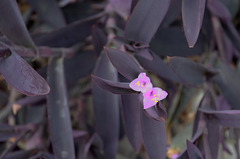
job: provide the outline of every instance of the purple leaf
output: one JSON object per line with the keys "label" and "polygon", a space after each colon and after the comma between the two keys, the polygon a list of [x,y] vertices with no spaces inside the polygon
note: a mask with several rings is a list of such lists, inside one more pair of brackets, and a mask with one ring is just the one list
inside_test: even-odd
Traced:
{"label": "purple leaf", "polygon": [[200,151],[196,146],[197,145],[195,145],[189,141],[187,139],[187,150],[189,158],[190,159],[203,159],[202,153]]}
{"label": "purple leaf", "polygon": [[230,13],[224,4],[221,4],[223,3],[217,0],[208,0],[207,5],[208,8],[212,14],[224,20],[231,20],[231,15]]}
{"label": "purple leaf", "polygon": [[206,0],[193,0],[195,1],[189,0],[182,0],[182,15],[184,31],[187,39],[188,44],[190,48],[194,47],[195,44],[197,40],[202,24],[203,16],[204,16],[205,4]]}
{"label": "purple leaf", "polygon": [[137,93],[129,87],[129,83],[117,82],[112,81],[103,79],[99,77],[92,75],[92,79],[95,84],[99,87],[107,91],[109,91],[115,94],[124,94]]}
{"label": "purple leaf", "polygon": [[[200,137],[201,136],[203,132],[203,128],[198,129],[197,131],[192,138],[191,141],[193,143],[197,142]],[[187,159],[188,158],[188,154],[187,149],[184,149],[181,153],[181,155],[180,153],[177,159]]]}
{"label": "purple leaf", "polygon": [[168,65],[165,63],[164,62],[161,58],[154,53],[152,53],[153,57],[153,59],[154,60],[150,61],[144,58],[140,57],[136,57],[139,62],[141,65],[142,66],[146,69],[156,74],[162,78],[169,80],[175,81],[177,82],[181,82],[177,75],[171,70],[173,69],[170,69]]}
{"label": "purple leaf", "polygon": [[52,145],[55,156],[60,159],[68,158],[75,159],[75,154],[73,138],[72,131],[71,122],[67,98],[67,94],[65,82],[63,59],[62,57],[54,57],[50,59],[50,63],[48,67],[48,78],[49,84],[52,88],[50,93],[47,98],[48,102],[47,108],[48,116],[49,128]]}
{"label": "purple leaf", "polygon": [[167,28],[160,28],[152,40],[150,44],[150,47],[152,51],[156,53],[160,56],[190,56],[202,54],[204,51],[205,41],[204,37],[200,33],[198,40],[195,45],[194,48],[189,48],[185,37],[184,34],[184,33],[181,28],[177,27],[169,27]]}
{"label": "purple leaf", "polygon": [[239,95],[238,95],[240,92],[240,84],[239,86],[240,81],[240,77],[238,73],[229,66],[223,63],[224,62],[219,62],[219,74],[213,78],[213,80],[217,85],[220,90],[230,105],[235,109],[240,109],[240,104],[239,106],[240,100]]}
{"label": "purple leaf", "polygon": [[186,58],[180,57],[173,57],[169,62],[169,64],[172,69],[179,77],[185,84],[193,85],[194,86],[203,84],[205,80],[205,78],[209,78],[215,75],[216,73],[207,69],[204,66],[194,62]]}
{"label": "purple leaf", "polygon": [[97,56],[99,56],[101,52],[103,49],[103,48],[107,41],[107,37],[103,30],[104,29],[100,29],[102,28],[96,26],[96,27],[93,28],[92,33],[92,39],[94,47],[94,50]]}
{"label": "purple leaf", "polygon": [[219,124],[224,126],[229,127],[239,128],[240,126],[240,110],[227,110],[219,111],[208,109],[201,108],[198,110],[204,113],[210,117],[211,117],[211,119],[215,121]]}
{"label": "purple leaf", "polygon": [[[117,150],[119,133],[119,103],[118,96],[104,90],[98,87],[93,83],[92,92],[93,90],[93,105],[96,124],[96,130],[99,135],[103,141],[104,148],[103,148],[107,159],[110,159],[115,158]],[[97,76],[114,81],[117,81],[117,72],[112,65],[104,52],[99,57],[98,61],[97,61],[94,73]]]}
{"label": "purple leaf", "polygon": [[[168,9],[170,2],[170,0],[149,0],[147,1],[143,0],[139,0],[130,17],[126,26],[125,31],[125,38],[132,41],[145,43],[149,43],[156,32],[164,17]],[[158,8],[162,7],[161,8],[161,9]]]}
{"label": "purple leaf", "polygon": [[[61,28],[51,32],[52,33],[48,33],[37,35],[37,34],[33,36],[33,39],[36,44],[40,46],[59,47],[69,47],[75,44],[84,39],[91,34],[91,28],[98,18],[95,19],[86,21],[80,20],[70,24],[65,27]],[[77,31],[77,35],[76,33]]]}
{"label": "purple leaf", "polygon": [[17,4],[16,0],[1,0],[0,3],[1,8],[0,13],[0,29],[3,34],[11,41],[15,44],[20,45],[27,47],[35,47],[35,45],[32,40],[25,25],[20,11]]}
{"label": "purple leaf", "polygon": [[58,6],[56,0],[40,0],[42,1],[36,0],[27,0],[27,1],[31,6],[37,13],[39,15],[40,19],[44,21],[48,24],[54,28],[60,28],[65,26],[65,20],[61,10]]}
{"label": "purple leaf", "polygon": [[23,106],[31,105],[31,106],[35,105],[39,105],[46,102],[46,96],[28,96],[23,98],[22,98],[16,101],[16,104]]}
{"label": "purple leaf", "polygon": [[132,146],[135,151],[135,152],[139,152],[142,145],[142,138],[140,120],[140,113],[141,105],[139,101],[139,94],[132,94],[128,95],[123,95],[121,96],[122,102],[122,106],[123,124],[126,136],[128,137],[128,139]]}
{"label": "purple leaf", "polygon": [[50,89],[47,82],[29,65],[18,55],[13,52],[3,44],[0,44],[1,49],[0,54],[2,54],[7,51],[9,55],[9,56],[0,59],[0,72],[3,76],[6,81],[14,88],[18,91],[22,93],[30,96],[39,95],[44,95],[49,93]]}
{"label": "purple leaf", "polygon": [[125,18],[129,15],[130,11],[131,4],[131,0],[110,0],[110,2],[113,7],[119,15],[120,15],[124,18]]}
{"label": "purple leaf", "polygon": [[223,26],[225,32],[231,41],[234,46],[235,46],[239,53],[240,50],[240,46],[239,44],[240,42],[240,38],[239,33],[236,28],[233,24],[231,20],[227,20],[227,21],[222,22],[222,26]]}
{"label": "purple leaf", "polygon": [[106,54],[107,52],[108,57],[113,65],[117,70],[120,73],[124,76],[131,81],[138,77],[138,75],[142,72],[143,72],[135,61],[126,53],[116,49],[106,48],[105,47]]}
{"label": "purple leaf", "polygon": [[145,115],[142,108],[141,109],[141,124],[143,140],[144,146],[148,154],[151,159],[166,159],[166,136],[165,123],[156,121],[150,118]]}
{"label": "purple leaf", "polygon": [[207,137],[208,142],[212,159],[218,159],[218,152],[219,148],[220,136],[219,138],[220,132],[220,128],[216,121],[210,119],[206,121],[207,125],[208,132]]}
{"label": "purple leaf", "polygon": [[[39,51],[39,56],[42,57],[59,56],[61,56],[63,53],[65,57],[72,57],[75,53],[75,51],[73,49],[69,48],[53,48],[41,46],[39,47],[37,47],[38,53]],[[31,48],[26,48],[15,46],[10,46],[9,48],[22,57],[34,57],[36,56],[35,53],[36,52],[35,49]]]}
{"label": "purple leaf", "polygon": [[167,117],[167,113],[165,109],[162,105],[160,101],[159,104],[158,104],[154,106],[144,110],[145,115],[149,116],[148,117],[160,122],[165,122]]}
{"label": "purple leaf", "polygon": [[181,1],[179,0],[171,0],[169,8],[165,17],[164,18],[162,23],[161,26],[168,26],[175,21],[178,16],[180,15],[181,9]]}
{"label": "purple leaf", "polygon": [[[80,52],[71,58],[67,59],[67,57],[64,61],[64,67],[66,82],[67,86],[72,86],[77,81],[81,78],[82,78],[92,73],[96,62],[95,55],[93,51],[82,51]],[[38,71],[40,75],[42,75],[45,79],[46,77],[47,71],[46,66]],[[76,71],[71,71],[74,70],[77,68],[81,68],[80,70]]]}

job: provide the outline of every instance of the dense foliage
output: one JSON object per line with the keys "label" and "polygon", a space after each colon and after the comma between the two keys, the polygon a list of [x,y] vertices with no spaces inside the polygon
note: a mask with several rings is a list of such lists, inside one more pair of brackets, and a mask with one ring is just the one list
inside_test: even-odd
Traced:
{"label": "dense foliage", "polygon": [[240,117],[240,69],[239,65],[240,51],[240,37],[239,32],[240,4],[238,0],[64,0],[0,0],[0,7],[0,84],[0,158],[13,159],[145,159],[189,159],[240,159],[239,137]]}

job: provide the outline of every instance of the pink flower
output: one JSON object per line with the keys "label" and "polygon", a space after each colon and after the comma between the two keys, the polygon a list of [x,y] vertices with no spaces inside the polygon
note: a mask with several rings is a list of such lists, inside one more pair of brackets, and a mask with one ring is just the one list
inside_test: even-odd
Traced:
{"label": "pink flower", "polygon": [[144,109],[150,108],[151,107],[157,104],[157,102],[167,97],[168,93],[160,88],[156,87],[155,87],[151,89],[144,93],[143,94],[143,98],[144,96],[143,101]]}
{"label": "pink flower", "polygon": [[147,77],[145,73],[140,73],[138,77],[138,78],[135,79],[129,84],[130,88],[131,88],[136,91],[142,92],[143,93],[147,92],[147,91],[152,89],[152,87],[153,87],[149,77]]}

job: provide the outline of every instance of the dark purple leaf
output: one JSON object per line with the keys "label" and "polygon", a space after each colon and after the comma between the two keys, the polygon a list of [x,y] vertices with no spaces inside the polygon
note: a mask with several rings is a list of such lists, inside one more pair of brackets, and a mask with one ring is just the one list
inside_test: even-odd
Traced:
{"label": "dark purple leaf", "polygon": [[220,137],[219,139],[220,132],[220,128],[216,121],[210,119],[206,121],[207,125],[208,132],[207,137],[208,142],[210,151],[212,158],[213,159],[218,159],[218,153],[219,147]]}
{"label": "dark purple leaf", "polygon": [[15,44],[20,45],[27,47],[31,47],[34,48],[35,46],[31,38],[25,25],[20,11],[17,4],[16,0],[1,0],[0,3],[1,10],[0,11],[0,29],[3,34],[11,41]]}
{"label": "dark purple leaf", "polygon": [[204,17],[205,4],[206,0],[193,0],[195,1],[189,0],[182,0],[182,15],[184,31],[187,39],[188,44],[190,48],[194,47],[195,44],[198,38],[199,33],[202,25],[203,15]]}
{"label": "dark purple leaf", "polygon": [[158,104],[150,108],[143,110],[145,111],[145,115],[149,116],[148,117],[153,119],[157,121],[164,122],[166,121],[167,117],[167,113],[165,109],[161,103],[160,101]]}
{"label": "dark purple leaf", "polygon": [[138,0],[132,0],[131,5],[131,13],[137,4],[138,2]]}
{"label": "dark purple leaf", "polygon": [[207,2],[207,6],[211,13],[216,16],[224,20],[231,20],[231,16],[228,10],[223,3],[217,0],[210,0]]}
{"label": "dark purple leaf", "polygon": [[137,92],[133,90],[129,87],[129,83],[117,82],[112,81],[103,79],[99,77],[92,75],[92,79],[95,84],[99,87],[107,91],[109,91],[115,94],[126,94],[135,93]]}
{"label": "dark purple leaf", "polygon": [[79,130],[72,130],[73,135],[72,133],[74,140],[78,138],[85,137],[89,134],[88,133],[87,131]]}
{"label": "dark purple leaf", "polygon": [[[64,60],[64,66],[65,75],[67,86],[73,86],[74,83],[81,78],[85,77],[85,76],[90,74],[93,70],[96,62],[95,55],[93,51],[84,51],[80,52],[71,58],[67,59]],[[38,71],[40,75],[42,75],[45,79],[47,75],[47,68],[45,67]],[[77,68],[79,68],[79,70],[77,71],[71,71],[74,70]]]}
{"label": "dark purple leaf", "polygon": [[59,47],[69,47],[83,40],[88,36],[91,34],[91,29],[92,25],[96,22],[97,18],[96,19],[85,21],[80,20],[70,24],[65,27],[59,29],[51,32],[52,33],[46,33],[42,35],[37,35],[37,34],[33,36],[33,39],[36,44],[40,46]]}
{"label": "dark purple leaf", "polygon": [[103,30],[99,27],[98,28],[97,26],[93,28],[92,33],[92,39],[94,47],[94,50],[97,56],[99,56],[101,52],[103,49],[103,48],[107,41],[107,37]]}
{"label": "dark purple leaf", "polygon": [[204,52],[205,40],[202,35],[203,34],[200,34],[198,40],[195,45],[194,48],[189,48],[185,37],[184,34],[184,33],[181,28],[175,27],[170,27],[166,28],[159,28],[158,32],[156,34],[150,44],[150,48],[156,53],[161,56],[189,56],[198,55]]}
{"label": "dark purple leaf", "polygon": [[208,109],[200,108],[199,110],[204,113],[211,119],[214,121],[215,121],[219,124],[227,127],[232,127],[239,128],[240,126],[240,110],[227,110],[219,111]]}
{"label": "dark purple leaf", "polygon": [[128,138],[128,139],[135,151],[135,152],[139,152],[142,145],[142,138],[140,120],[140,113],[141,105],[139,101],[139,94],[132,94],[130,95],[122,95],[122,110],[123,120],[123,124],[125,131],[126,135]]}
{"label": "dark purple leaf", "polygon": [[240,109],[240,104],[239,106],[240,100],[239,95],[238,95],[240,92],[240,84],[239,86],[240,81],[240,77],[238,73],[230,67],[222,62],[219,62],[219,74],[213,78],[213,80],[217,85],[220,90],[230,105],[235,109]]}
{"label": "dark purple leaf", "polygon": [[150,61],[144,58],[140,57],[136,57],[139,62],[141,65],[142,66],[146,69],[156,74],[162,78],[169,80],[175,81],[177,82],[181,82],[177,75],[171,70],[173,69],[170,69],[168,65],[165,63],[164,62],[161,58],[154,53],[152,53],[153,57],[153,59],[154,60]]}
{"label": "dark purple leaf", "polygon": [[21,106],[25,106],[29,105],[31,106],[36,105],[40,105],[44,103],[46,103],[46,96],[28,96],[23,98],[22,98],[18,100],[17,100],[15,104],[17,104]]}
{"label": "dark purple leaf", "polygon": [[56,158],[62,159],[66,158],[73,159],[75,158],[74,146],[71,123],[68,104],[67,99],[67,95],[65,83],[64,69],[63,58],[61,57],[54,57],[50,59],[50,63],[48,69],[48,78],[49,84],[51,88],[51,91],[47,98],[48,102],[47,108],[48,110],[48,114],[49,128],[52,145]]}
{"label": "dark purple leaf", "polygon": [[135,55],[139,56],[151,61],[153,60],[152,52],[147,48],[144,49],[136,50]]}
{"label": "dark purple leaf", "polygon": [[[139,0],[130,17],[126,26],[125,31],[125,38],[132,41],[145,43],[149,43],[156,32],[164,17],[168,9],[170,2],[170,0],[149,0],[147,1],[143,0]],[[158,8],[161,7],[161,9]]]}
{"label": "dark purple leaf", "polygon": [[239,53],[240,50],[240,46],[239,44],[240,42],[240,38],[239,33],[233,24],[232,21],[229,20],[227,21],[222,22],[222,26],[223,26],[225,32],[231,41],[234,46],[235,46]]}
{"label": "dark purple leaf", "polygon": [[141,124],[143,140],[144,146],[148,154],[151,159],[166,159],[166,136],[165,123],[163,122],[156,121],[150,118],[145,115],[142,108],[141,109]]}
{"label": "dark purple leaf", "polygon": [[194,62],[186,58],[180,57],[173,57],[169,62],[169,64],[172,69],[179,77],[185,84],[193,85],[194,86],[203,84],[203,83],[206,79],[211,77],[214,76],[215,72],[213,72],[204,67],[204,66]]}
{"label": "dark purple leaf", "polygon": [[[69,48],[58,48],[42,47],[37,47],[38,52],[40,57],[44,57],[57,56],[61,56],[63,53],[65,57],[70,57],[74,55],[75,51],[73,49]],[[9,48],[22,57],[34,57],[36,56],[35,53],[36,52],[35,49],[31,48],[27,48],[15,46],[10,46]]]}
{"label": "dark purple leaf", "polygon": [[106,54],[107,52],[108,57],[113,65],[117,70],[120,73],[124,76],[131,81],[136,78],[137,78],[140,73],[143,72],[135,61],[126,53],[116,49],[106,48],[105,47]]}
{"label": "dark purple leaf", "polygon": [[113,7],[119,15],[120,15],[124,18],[125,18],[129,15],[130,11],[131,4],[131,0],[110,0],[110,2]]}
{"label": "dark purple leaf", "polygon": [[179,0],[171,0],[169,8],[166,15],[163,20],[161,26],[167,26],[169,25],[176,20],[177,16],[180,16],[181,8],[181,1]]}
{"label": "dark purple leaf", "polygon": [[189,158],[190,159],[203,159],[202,153],[200,151],[196,146],[197,145],[195,145],[189,141],[187,139],[187,150]]}
{"label": "dark purple leaf", "polygon": [[[197,142],[200,137],[201,136],[203,132],[203,128],[201,128],[203,127],[199,128],[192,138],[191,141],[191,142],[195,144],[195,142]],[[188,154],[187,149],[184,149],[181,153],[181,155],[180,153],[177,159],[188,159]]]}
{"label": "dark purple leaf", "polygon": [[48,24],[52,26],[54,28],[60,28],[65,26],[65,22],[64,17],[60,8],[59,8],[57,3],[56,0],[40,0],[42,1],[36,0],[27,0],[27,1],[31,6],[37,13],[39,15],[40,19],[44,21]]}
{"label": "dark purple leaf", "polygon": [[[44,95],[49,93],[50,89],[47,82],[29,65],[18,55],[13,52],[8,48],[2,44],[1,43],[1,47],[8,51],[8,56],[0,59],[0,72],[3,76],[6,81],[14,88],[18,91],[22,93],[30,96],[39,95]],[[0,51],[1,53],[0,54],[2,54],[2,50]]]}
{"label": "dark purple leaf", "polygon": [[[93,105],[96,124],[96,130],[99,135],[103,141],[104,149],[105,154],[107,159],[110,159],[115,158],[117,150],[119,133],[119,105],[118,96],[104,90],[98,87],[94,84],[92,89],[93,93]],[[110,62],[105,53],[102,53],[99,58],[95,68],[94,75],[110,80],[115,81],[117,81],[117,72]]]}
{"label": "dark purple leaf", "polygon": [[230,149],[227,145],[222,133],[220,133],[220,139],[222,146],[223,150],[229,154],[229,155],[233,155],[233,154]]}

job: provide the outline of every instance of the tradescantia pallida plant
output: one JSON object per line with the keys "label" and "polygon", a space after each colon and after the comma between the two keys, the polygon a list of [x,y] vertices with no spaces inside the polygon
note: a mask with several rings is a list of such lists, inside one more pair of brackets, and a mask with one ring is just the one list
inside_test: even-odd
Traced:
{"label": "tradescantia pallida plant", "polygon": [[239,1],[219,0],[72,0],[1,0],[0,5],[0,75],[0,114],[0,158],[21,159],[31,158],[82,159],[181,159],[209,158],[213,159],[240,158],[239,150],[240,98],[239,53],[240,49],[239,22]]}

